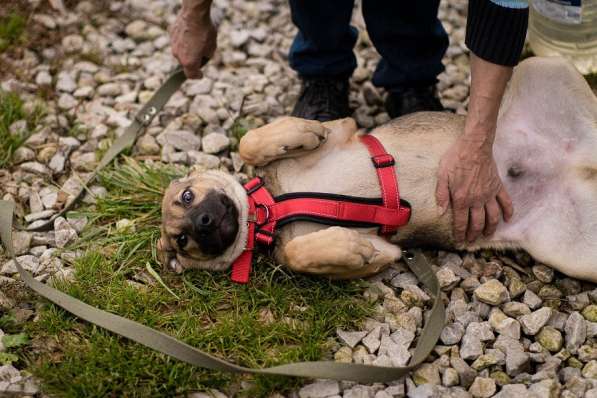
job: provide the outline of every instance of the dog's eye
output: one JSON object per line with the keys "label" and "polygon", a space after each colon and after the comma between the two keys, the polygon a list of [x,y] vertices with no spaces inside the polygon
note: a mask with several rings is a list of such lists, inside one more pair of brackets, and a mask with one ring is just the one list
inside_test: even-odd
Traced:
{"label": "dog's eye", "polygon": [[188,239],[186,235],[184,234],[180,234],[176,239],[177,244],[180,249],[182,249],[187,245],[188,241]]}
{"label": "dog's eye", "polygon": [[184,190],[181,197],[183,203],[189,205],[187,204],[191,204],[194,198],[194,195],[192,191],[188,189]]}

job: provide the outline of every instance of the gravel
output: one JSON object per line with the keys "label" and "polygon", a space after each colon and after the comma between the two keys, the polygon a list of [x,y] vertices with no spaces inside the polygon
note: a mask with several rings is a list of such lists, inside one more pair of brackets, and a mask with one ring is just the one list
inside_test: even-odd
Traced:
{"label": "gravel", "polygon": [[[563,276],[518,251],[503,256],[490,252],[463,255],[453,252],[428,252],[443,293],[447,320],[437,346],[422,367],[393,383],[367,386],[323,380],[312,381],[287,396],[320,398],[454,397],[557,397],[597,397],[597,290],[595,286]],[[15,201],[28,224],[43,223],[62,208],[98,160],[96,154],[128,125],[135,111],[157,89],[177,63],[170,54],[169,39],[164,28],[174,20],[174,0],[132,1],[110,3],[118,18],[105,10],[95,10],[95,24],[79,24],[95,5],[85,0],[70,9],[34,13],[32,20],[52,32],[65,28],[69,34],[40,52],[24,51],[21,59],[0,59],[22,71],[18,76],[2,77],[1,87],[17,87],[26,107],[33,108],[39,92],[50,92],[45,103],[48,112],[15,155],[14,167],[0,170],[0,197]],[[279,0],[262,1],[258,12],[254,3],[235,0],[215,1],[214,12],[222,17],[218,53],[204,69],[204,78],[187,81],[136,143],[131,155],[143,161],[164,161],[192,166],[201,170],[220,169],[242,176],[251,173],[238,157],[236,138],[227,136],[244,96],[244,113],[257,126],[289,114],[300,89],[299,80],[288,67],[284,54],[294,35],[287,4]],[[367,299],[373,301],[377,312],[361,327],[354,330],[337,330],[338,348],[332,353],[335,361],[403,367],[411,359],[432,301],[430,295],[402,263],[371,281],[375,288],[364,292]],[[57,218],[51,232],[15,232],[15,249],[23,266],[44,281],[56,277],[72,277],[72,270],[63,265],[76,254],[67,248],[78,240],[84,221]],[[438,89],[445,107],[461,115],[466,112],[470,73],[464,41],[466,0],[454,0],[440,4],[440,16],[450,36],[450,46],[444,60],[446,71],[439,76]],[[369,82],[379,57],[364,33],[356,48],[358,67],[351,82],[351,104],[360,127],[370,128],[389,119],[383,108],[384,93]],[[26,395],[39,395],[39,388],[27,373],[8,365],[0,367],[0,394],[11,392]],[[0,250],[0,288],[19,284],[14,265]],[[0,309],[7,310],[18,304],[0,291]],[[106,189],[94,183],[88,189],[98,196],[104,195]],[[353,24],[362,30],[364,23],[359,13],[354,13]],[[134,230],[134,220],[123,220],[119,227]],[[10,127],[16,133],[27,127],[23,120]],[[82,57],[97,51],[98,57]]]}

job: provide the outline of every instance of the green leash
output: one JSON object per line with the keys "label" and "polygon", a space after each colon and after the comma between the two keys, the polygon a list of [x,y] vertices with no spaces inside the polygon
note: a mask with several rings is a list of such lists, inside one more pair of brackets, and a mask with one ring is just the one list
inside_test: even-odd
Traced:
{"label": "green leash", "polygon": [[[418,250],[405,254],[404,258],[408,266],[421,282],[431,291],[434,300],[430,315],[426,322],[408,366],[400,367],[383,367],[368,365],[340,363],[329,361],[321,361],[294,363],[260,369],[248,368],[230,363],[201,351],[168,335],[123,317],[98,309],[34,279],[32,275],[23,269],[17,260],[12,245],[12,235],[14,203],[0,200],[0,237],[2,242],[25,284],[35,292],[78,317],[155,350],[195,366],[227,372],[278,375],[353,381],[361,383],[388,382],[398,379],[422,363],[434,347],[444,326],[445,312],[437,279],[424,255]],[[171,96],[185,80],[183,72],[179,70],[170,76],[138,114],[122,136],[117,139],[102,159],[92,174],[85,182],[89,183],[107,165],[125,149],[133,145],[140,131],[149,125]],[[72,208],[85,189],[81,188],[75,198],[59,213],[47,222],[29,231],[50,230],[55,218],[60,216]]]}

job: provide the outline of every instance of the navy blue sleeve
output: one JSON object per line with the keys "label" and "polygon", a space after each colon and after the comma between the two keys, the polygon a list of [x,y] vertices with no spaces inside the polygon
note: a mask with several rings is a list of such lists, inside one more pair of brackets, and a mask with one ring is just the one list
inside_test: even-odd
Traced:
{"label": "navy blue sleeve", "polygon": [[465,43],[474,54],[487,61],[504,66],[514,66],[518,63],[525,41],[528,24],[528,5],[526,1],[516,0],[469,0]]}

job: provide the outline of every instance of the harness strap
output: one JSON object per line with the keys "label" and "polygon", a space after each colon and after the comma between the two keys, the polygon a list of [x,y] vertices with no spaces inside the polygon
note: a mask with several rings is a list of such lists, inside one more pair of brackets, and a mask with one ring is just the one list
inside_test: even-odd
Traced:
{"label": "harness strap", "polygon": [[[400,199],[397,179],[394,166],[396,161],[393,156],[387,153],[385,149],[379,140],[371,134],[367,134],[360,137],[361,141],[367,148],[371,156],[372,161],[377,173],[381,191],[384,206],[389,209],[401,209],[400,204]],[[386,235],[393,234],[396,232],[399,225],[384,223],[380,229],[380,233]],[[409,213],[403,216],[410,217],[410,208],[403,213]]]}

